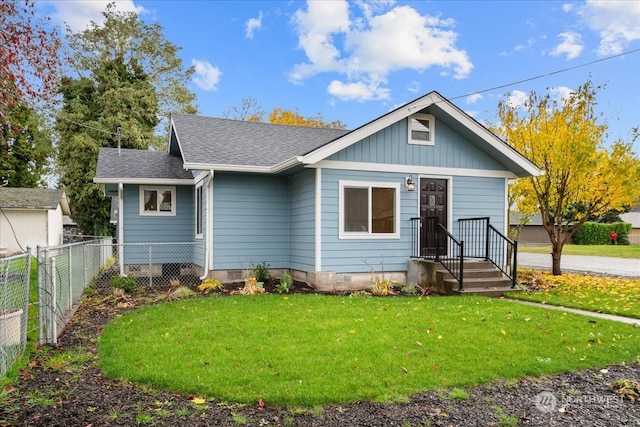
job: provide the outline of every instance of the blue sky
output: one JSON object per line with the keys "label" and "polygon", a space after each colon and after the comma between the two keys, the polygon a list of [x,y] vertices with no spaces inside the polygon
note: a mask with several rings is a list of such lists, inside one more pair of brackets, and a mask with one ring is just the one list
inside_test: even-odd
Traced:
{"label": "blue sky", "polygon": [[[243,98],[254,97],[267,113],[276,107],[294,110],[305,116],[320,114],[328,121],[340,120],[352,129],[435,89],[482,123],[495,122],[498,101],[505,100],[519,104],[531,90],[560,97],[591,79],[595,85],[606,84],[597,97],[598,111],[609,126],[608,142],[618,139],[631,142],[633,128],[640,124],[640,1],[363,1],[317,0],[308,2],[298,1],[117,1],[118,10],[135,10],[143,21],[160,23],[168,40],[182,48],[180,55],[186,65],[195,65],[197,70],[190,87],[197,95],[200,115],[220,117],[232,106],[240,105]],[[55,23],[82,31],[91,19],[99,23],[106,1],[66,1],[39,2],[40,11],[51,16]],[[635,141],[634,150],[640,154],[640,141]]]}

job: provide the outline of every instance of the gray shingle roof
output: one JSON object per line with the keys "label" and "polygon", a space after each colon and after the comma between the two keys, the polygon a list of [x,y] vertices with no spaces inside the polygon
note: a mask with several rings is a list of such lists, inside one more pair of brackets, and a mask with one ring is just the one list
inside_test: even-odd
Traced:
{"label": "gray shingle roof", "polygon": [[60,189],[22,188],[16,188],[2,187],[0,190],[0,208],[28,209],[56,209],[61,202],[64,191]]}
{"label": "gray shingle roof", "polygon": [[123,179],[168,179],[172,180],[187,179],[193,179],[193,174],[189,171],[183,169],[181,158],[169,154],[165,152],[159,152],[129,149],[122,149],[119,155],[117,148],[103,148],[100,149],[98,159],[98,165],[95,176],[95,180],[116,178]]}
{"label": "gray shingle roof", "polygon": [[208,165],[232,165],[266,167],[272,167],[292,158],[306,154],[348,133],[346,130],[280,125],[267,123],[205,117],[181,114],[172,114],[174,128],[180,144],[185,163],[198,163]]}

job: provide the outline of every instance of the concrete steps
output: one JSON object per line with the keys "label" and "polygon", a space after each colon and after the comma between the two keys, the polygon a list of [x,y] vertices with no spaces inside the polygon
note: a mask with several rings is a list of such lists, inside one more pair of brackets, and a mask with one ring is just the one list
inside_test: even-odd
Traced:
{"label": "concrete steps", "polygon": [[459,285],[456,279],[440,265],[436,268],[436,277],[447,295],[463,295],[473,294],[491,297],[501,297],[505,292],[518,291],[515,289],[511,288],[512,283],[510,279],[506,276],[490,262],[486,261],[465,260],[463,276],[463,290],[459,291]]}

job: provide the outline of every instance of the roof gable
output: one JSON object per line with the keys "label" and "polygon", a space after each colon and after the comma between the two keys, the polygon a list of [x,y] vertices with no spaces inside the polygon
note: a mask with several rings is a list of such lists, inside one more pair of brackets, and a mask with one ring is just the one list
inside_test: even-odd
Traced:
{"label": "roof gable", "polygon": [[498,156],[503,164],[507,165],[517,176],[541,175],[542,171],[530,161],[491,132],[438,93],[434,91],[394,110],[354,130],[348,134],[323,146],[304,156],[300,161],[306,164],[313,164],[323,160],[344,149],[418,112],[426,112],[435,115],[437,120],[443,120],[450,126],[462,129],[465,136],[477,144],[484,145],[483,151],[488,152],[493,156]]}

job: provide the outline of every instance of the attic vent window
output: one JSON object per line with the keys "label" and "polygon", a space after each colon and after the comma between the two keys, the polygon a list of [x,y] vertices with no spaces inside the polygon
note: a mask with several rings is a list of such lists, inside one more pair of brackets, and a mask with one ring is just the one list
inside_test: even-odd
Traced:
{"label": "attic vent window", "polygon": [[434,118],[432,115],[419,113],[420,114],[415,114],[409,117],[408,130],[408,141],[410,144],[427,145],[434,145],[435,138],[434,137]]}

